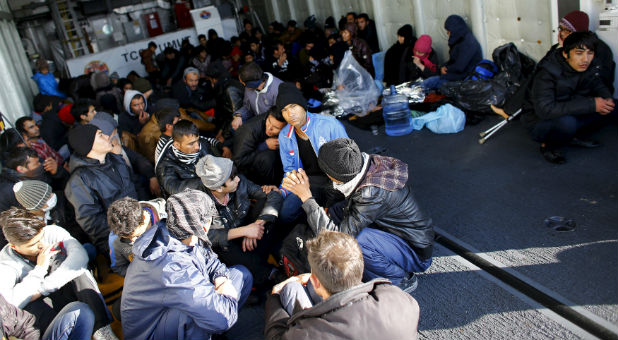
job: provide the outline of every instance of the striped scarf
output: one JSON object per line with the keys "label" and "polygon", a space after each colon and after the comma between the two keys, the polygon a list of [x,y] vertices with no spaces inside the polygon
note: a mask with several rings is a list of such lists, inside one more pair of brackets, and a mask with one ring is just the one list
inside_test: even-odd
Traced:
{"label": "striped scarf", "polygon": [[184,153],[179,150],[172,144],[171,146],[172,150],[172,151],[178,160],[182,163],[192,165],[190,164],[194,164],[198,161],[198,157],[200,153],[199,151],[195,153],[189,153],[191,154]]}

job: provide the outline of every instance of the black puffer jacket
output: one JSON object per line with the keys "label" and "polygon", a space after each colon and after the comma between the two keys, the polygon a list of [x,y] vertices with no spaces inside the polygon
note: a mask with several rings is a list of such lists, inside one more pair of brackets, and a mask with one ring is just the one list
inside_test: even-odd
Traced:
{"label": "black puffer jacket", "polygon": [[188,188],[202,190],[203,186],[201,180],[195,171],[195,164],[201,158],[208,154],[220,156],[220,151],[212,145],[219,142],[213,139],[209,139],[200,137],[200,150],[195,163],[193,164],[182,163],[177,157],[172,150],[173,139],[170,139],[164,148],[159,160],[155,166],[155,171],[165,197],[181,192]]}
{"label": "black puffer jacket", "polygon": [[251,118],[245,123],[238,128],[234,137],[233,149],[234,153],[233,159],[240,172],[245,173],[250,172],[257,154],[258,146],[268,138],[265,131],[266,118],[270,115],[266,114],[262,114]]}
{"label": "black puffer jacket", "polygon": [[346,233],[356,237],[364,227],[372,227],[395,235],[406,241],[411,248],[416,252],[422,261],[432,256],[434,233],[432,225],[432,220],[421,211],[409,186],[405,184],[399,190],[391,191],[372,185],[359,185],[346,199],[346,205],[344,209],[344,215],[340,224],[336,225],[313,198],[303,202],[303,208],[307,215],[308,223],[316,234],[323,230],[332,230]]}
{"label": "black puffer jacket", "polygon": [[228,74],[227,74],[219,78],[214,88],[217,100],[216,113],[218,117],[225,121],[228,117],[231,121],[233,113],[238,111],[243,106],[244,90],[244,86],[238,80],[234,79]]}
{"label": "black puffer jacket", "polygon": [[255,200],[259,202],[265,201],[264,205],[257,218],[269,222],[275,222],[282,204],[283,200],[282,196],[276,191],[272,191],[268,194],[264,193],[259,185],[255,184],[242,175],[239,175],[240,181],[237,190],[230,194],[230,200],[227,206],[220,205],[209,190],[205,191],[213,198],[219,215],[214,217],[210,228],[208,232],[208,238],[212,243],[214,248],[224,249],[228,244],[228,233],[229,229],[236,228],[255,221],[246,221],[250,210],[251,200]]}
{"label": "black puffer jacket", "polygon": [[16,338],[26,340],[36,340],[40,339],[40,332],[35,324],[36,320],[34,316],[28,312],[20,309],[14,306],[7,301],[5,299],[1,294],[0,297],[0,315],[1,321],[0,323],[2,327],[0,337],[2,339]]}
{"label": "black puffer jacket", "polygon": [[137,195],[131,179],[130,171],[122,156],[108,153],[103,165],[97,160],[73,155],[69,163],[71,175],[65,189],[65,196],[74,207],[77,222],[89,236],[96,246],[98,251],[109,254],[108,238],[109,234],[109,228],[107,224],[107,210],[110,204],[121,198],[128,197],[137,199]]}
{"label": "black puffer jacket", "polygon": [[334,295],[310,308],[297,312],[290,316],[282,306],[278,294],[269,296],[265,308],[265,339],[414,339],[418,338],[417,329],[420,311],[418,304],[412,297],[391,284],[387,279],[376,279]]}
{"label": "black puffer jacket", "polygon": [[549,54],[538,64],[528,99],[524,106],[522,121],[528,129],[534,128],[535,124],[543,120],[548,120],[567,115],[593,114],[596,110],[595,97],[611,98],[611,93],[603,83],[602,79],[596,75],[598,71],[592,66],[583,72],[579,72],[570,67],[562,53],[562,49],[556,49],[553,53]]}

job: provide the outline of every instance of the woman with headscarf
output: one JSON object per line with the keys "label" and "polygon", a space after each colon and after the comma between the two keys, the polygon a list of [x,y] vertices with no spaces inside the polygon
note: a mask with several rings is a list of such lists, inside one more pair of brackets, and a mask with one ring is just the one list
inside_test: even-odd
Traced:
{"label": "woman with headscarf", "polygon": [[398,29],[397,34],[397,42],[387,50],[384,61],[384,81],[389,85],[396,85],[408,80],[405,76],[406,70],[406,62],[412,57],[412,48],[416,40],[416,38],[413,33],[413,29],[411,25],[407,24]]}
{"label": "woman with headscarf", "polygon": [[419,78],[425,79],[438,74],[438,60],[437,55],[431,46],[433,41],[429,35],[421,35],[414,45],[413,54],[405,63],[405,68],[403,77],[403,81],[413,81]]}

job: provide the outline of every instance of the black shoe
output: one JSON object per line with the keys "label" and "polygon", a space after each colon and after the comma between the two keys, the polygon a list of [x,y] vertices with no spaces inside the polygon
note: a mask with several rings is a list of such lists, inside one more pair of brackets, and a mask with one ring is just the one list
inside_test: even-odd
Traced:
{"label": "black shoe", "polygon": [[576,146],[586,148],[595,148],[600,146],[600,143],[596,141],[592,140],[586,140],[577,138],[573,138],[570,143],[571,146]]}
{"label": "black shoe", "polygon": [[551,150],[546,147],[541,146],[540,151],[543,156],[548,162],[556,164],[562,164],[566,162],[565,158],[561,153],[556,150]]}

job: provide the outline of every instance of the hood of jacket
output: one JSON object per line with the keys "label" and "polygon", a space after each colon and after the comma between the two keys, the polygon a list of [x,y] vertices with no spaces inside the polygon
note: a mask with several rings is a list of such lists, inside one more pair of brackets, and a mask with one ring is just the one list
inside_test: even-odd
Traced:
{"label": "hood of jacket", "polygon": [[124,103],[123,101],[125,111],[131,115],[135,114],[131,112],[130,105],[132,98],[136,95],[141,95],[144,100],[145,106],[143,111],[147,111],[148,107],[147,108],[148,103],[146,97],[140,92],[136,90],[129,90],[125,92],[124,99]]}
{"label": "hood of jacket", "polygon": [[134,242],[132,249],[134,256],[145,261],[154,261],[163,257],[170,251],[186,251],[188,247],[178,240],[171,236],[165,226],[165,222],[161,221],[150,228]]}
{"label": "hood of jacket", "polygon": [[457,15],[450,15],[445,22],[445,29],[449,31],[450,35],[448,41],[448,45],[451,46],[455,44],[465,37],[470,31],[466,23],[462,17]]}

